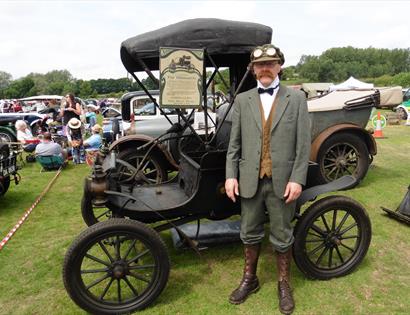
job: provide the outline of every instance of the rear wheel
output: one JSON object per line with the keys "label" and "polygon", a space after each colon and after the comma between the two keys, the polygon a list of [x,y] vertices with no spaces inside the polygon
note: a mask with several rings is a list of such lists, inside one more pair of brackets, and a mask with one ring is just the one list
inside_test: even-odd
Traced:
{"label": "rear wheel", "polygon": [[346,275],[353,271],[361,262],[365,256],[369,247],[371,239],[371,223],[365,209],[357,202],[345,196],[328,196],[314,203],[306,210],[298,221],[295,228],[295,242],[293,248],[293,253],[296,265],[307,277],[319,279],[323,280]]}
{"label": "rear wheel", "polygon": [[[167,172],[162,161],[158,156],[158,155],[152,152],[143,160],[146,152],[139,152],[134,148],[127,148],[126,150],[120,151],[117,158],[123,160],[130,164],[134,167],[139,169],[139,171],[134,178],[137,184],[144,185],[158,184],[167,180]],[[123,170],[125,177],[129,171],[125,166]]]}
{"label": "rear wheel", "polygon": [[368,149],[364,141],[357,135],[350,133],[343,132],[332,135],[324,142],[320,148],[317,159],[319,166],[318,179],[319,183],[327,183],[337,179],[345,175],[352,175],[357,179],[356,186],[364,177],[368,170],[370,162]]}
{"label": "rear wheel", "polygon": [[164,243],[157,232],[142,223],[133,220],[119,219],[113,219],[108,221],[98,223],[82,232],[72,244],[66,254],[63,266],[63,278],[65,287],[72,300],[83,309],[93,314],[127,314],[144,308],[152,304],[162,291],[168,280],[170,265],[168,253]]}
{"label": "rear wheel", "polygon": [[407,115],[408,115],[405,109],[401,108],[399,108],[398,107],[397,112],[401,120],[407,120]]}

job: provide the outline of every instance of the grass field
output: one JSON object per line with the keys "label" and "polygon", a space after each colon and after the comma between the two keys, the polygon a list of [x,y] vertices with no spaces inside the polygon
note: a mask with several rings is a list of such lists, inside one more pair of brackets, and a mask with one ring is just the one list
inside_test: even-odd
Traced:
{"label": "grass field", "polygon": [[[354,198],[366,208],[371,218],[373,231],[372,241],[368,254],[357,270],[348,276],[327,281],[308,280],[292,265],[293,283],[296,306],[295,314],[410,314],[410,227],[389,218],[380,210],[380,205],[394,210],[402,199],[410,182],[410,126],[388,126],[383,131],[387,139],[377,140],[378,152],[364,181],[355,189],[337,193]],[[80,214],[83,179],[90,172],[86,165],[68,165],[49,192],[14,236],[0,252],[0,314],[86,314],[68,298],[62,282],[62,264],[66,250],[74,239],[85,227]],[[240,279],[243,265],[241,244],[229,244],[204,251],[202,260],[193,251],[182,251],[173,249],[170,233],[162,233],[171,257],[171,274],[166,288],[153,305],[140,313],[146,314],[277,314],[276,273],[273,254],[269,244],[265,241],[258,272],[262,288],[244,304],[237,306],[230,305],[226,299]],[[40,173],[38,164],[28,164],[21,170],[22,180],[18,186],[12,185],[8,193],[0,201],[0,238],[2,239],[20,218],[56,173],[52,172]]]}

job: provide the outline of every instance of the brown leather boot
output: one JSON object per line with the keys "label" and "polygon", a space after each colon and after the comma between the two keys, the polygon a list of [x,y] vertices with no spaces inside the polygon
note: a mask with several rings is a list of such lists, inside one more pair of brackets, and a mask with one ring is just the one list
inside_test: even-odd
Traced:
{"label": "brown leather boot", "polygon": [[254,245],[244,245],[245,263],[242,280],[240,284],[231,294],[229,298],[229,302],[233,304],[240,304],[244,302],[250,294],[256,292],[259,288],[259,282],[256,273],[261,244],[256,244]]}
{"label": "brown leather boot", "polygon": [[278,279],[278,287],[279,307],[281,314],[291,314],[293,311],[295,306],[290,285],[290,266],[292,255],[291,249],[286,252],[282,253],[276,252],[277,261]]}

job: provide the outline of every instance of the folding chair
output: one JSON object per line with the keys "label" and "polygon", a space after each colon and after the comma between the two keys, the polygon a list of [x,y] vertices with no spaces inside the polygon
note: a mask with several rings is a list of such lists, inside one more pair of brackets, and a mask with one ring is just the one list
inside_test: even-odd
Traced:
{"label": "folding chair", "polygon": [[57,170],[62,166],[64,166],[64,159],[60,156],[54,155],[50,155],[52,156],[36,156],[36,159],[38,163],[42,166],[42,168],[39,172],[46,171]]}

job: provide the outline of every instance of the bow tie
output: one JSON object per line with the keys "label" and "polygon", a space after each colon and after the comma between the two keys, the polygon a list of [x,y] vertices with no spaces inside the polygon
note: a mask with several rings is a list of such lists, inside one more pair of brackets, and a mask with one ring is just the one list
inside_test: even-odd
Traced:
{"label": "bow tie", "polygon": [[267,93],[271,95],[273,95],[274,90],[279,86],[277,84],[277,86],[265,89],[260,87],[258,89],[258,93],[260,94]]}

